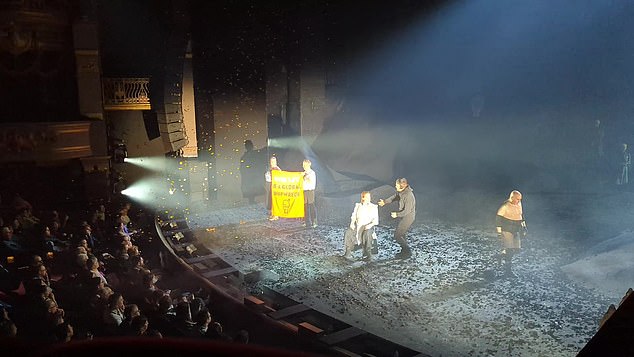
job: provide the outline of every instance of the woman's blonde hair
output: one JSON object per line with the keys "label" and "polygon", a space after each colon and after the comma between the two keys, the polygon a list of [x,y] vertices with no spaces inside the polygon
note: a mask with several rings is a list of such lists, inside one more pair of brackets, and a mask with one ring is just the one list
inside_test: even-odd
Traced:
{"label": "woman's blonde hair", "polygon": [[519,196],[521,199],[522,195],[521,192],[518,191],[518,190],[514,190],[510,192],[509,196],[509,200],[510,200],[515,196]]}

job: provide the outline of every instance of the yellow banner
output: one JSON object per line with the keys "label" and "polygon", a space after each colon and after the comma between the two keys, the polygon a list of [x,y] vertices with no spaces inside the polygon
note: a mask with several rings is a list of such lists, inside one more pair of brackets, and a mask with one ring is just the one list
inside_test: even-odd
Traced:
{"label": "yellow banner", "polygon": [[303,180],[304,172],[293,172],[277,170],[271,170],[271,176],[272,184],[271,188],[272,202],[272,215],[287,218],[300,218],[304,217],[304,207]]}

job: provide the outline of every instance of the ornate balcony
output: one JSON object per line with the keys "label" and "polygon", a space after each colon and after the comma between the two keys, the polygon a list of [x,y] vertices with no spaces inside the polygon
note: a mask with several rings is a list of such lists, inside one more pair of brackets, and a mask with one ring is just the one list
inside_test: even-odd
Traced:
{"label": "ornate balcony", "polygon": [[151,110],[149,94],[149,78],[102,78],[103,92],[103,98],[104,110]]}

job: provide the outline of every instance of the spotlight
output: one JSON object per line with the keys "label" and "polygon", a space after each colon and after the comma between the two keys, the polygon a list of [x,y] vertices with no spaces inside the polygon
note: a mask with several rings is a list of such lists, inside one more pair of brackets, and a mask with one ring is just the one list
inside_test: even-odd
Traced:
{"label": "spotlight", "polygon": [[146,170],[158,172],[162,172],[166,170],[168,164],[168,160],[164,157],[160,156],[154,157],[126,157],[125,162],[131,165],[137,166]]}
{"label": "spotlight", "polygon": [[125,144],[121,143],[117,143],[113,150],[113,158],[115,163],[123,163],[128,156],[127,148]]}

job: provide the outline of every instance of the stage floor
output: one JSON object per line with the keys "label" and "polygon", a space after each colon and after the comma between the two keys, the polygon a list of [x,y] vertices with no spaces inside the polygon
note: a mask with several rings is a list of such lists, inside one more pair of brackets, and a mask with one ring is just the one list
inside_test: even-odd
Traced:
{"label": "stage floor", "polygon": [[408,237],[415,256],[405,261],[391,259],[399,248],[392,239],[393,227],[384,225],[378,227],[379,253],[372,262],[347,262],[338,256],[342,253],[344,226],[322,222],[315,230],[301,227],[301,220],[287,219],[269,222],[261,205],[251,205],[193,213],[188,216],[189,224],[200,242],[244,274],[261,270],[265,279],[246,287],[253,292],[266,287],[358,328],[425,354],[436,356],[575,356],[596,332],[601,318],[614,298],[579,285],[568,279],[559,267],[570,262],[572,252],[563,240],[552,239],[545,232],[533,231],[513,268],[517,278],[486,278],[484,272],[494,267],[493,257],[497,251],[497,238],[491,231],[418,217]]}

